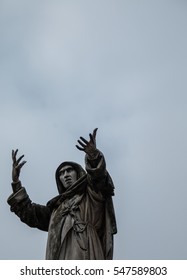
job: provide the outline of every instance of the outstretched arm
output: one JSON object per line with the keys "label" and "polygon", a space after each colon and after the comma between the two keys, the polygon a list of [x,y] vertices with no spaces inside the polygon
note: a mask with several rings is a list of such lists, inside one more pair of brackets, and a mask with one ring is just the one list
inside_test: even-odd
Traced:
{"label": "outstretched arm", "polygon": [[91,139],[87,140],[81,136],[78,142],[80,144],[75,146],[80,150],[85,152],[86,154],[85,160],[87,173],[88,173],[88,178],[90,185],[94,187],[95,189],[99,189],[103,191],[103,193],[107,193],[111,195],[113,195],[113,184],[109,174],[108,173],[106,169],[106,164],[104,156],[97,148],[96,145],[96,138],[97,128],[94,128],[92,135],[90,132],[89,137]]}
{"label": "outstretched arm", "polygon": [[12,150],[12,162],[13,160],[12,169],[12,184],[13,194],[10,195],[7,201],[10,206],[11,211],[15,213],[21,220],[23,222],[31,227],[35,227],[42,230],[47,231],[48,229],[49,222],[51,213],[51,209],[47,206],[36,204],[31,201],[24,187],[23,187],[19,178],[21,169],[26,162],[27,161],[22,161],[24,155],[21,156],[17,159],[18,148],[16,151]]}

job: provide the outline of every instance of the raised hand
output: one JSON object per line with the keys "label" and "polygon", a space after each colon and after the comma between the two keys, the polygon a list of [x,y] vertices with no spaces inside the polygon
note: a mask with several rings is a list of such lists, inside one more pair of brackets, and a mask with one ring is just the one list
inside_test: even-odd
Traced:
{"label": "raised hand", "polygon": [[78,149],[85,152],[90,158],[94,158],[97,157],[98,153],[98,151],[96,147],[96,135],[98,128],[96,128],[94,129],[92,135],[90,132],[89,137],[90,137],[89,141],[82,137],[80,137],[80,140],[76,141],[80,144],[75,146],[78,148],[76,149]]}
{"label": "raised hand", "polygon": [[13,160],[12,169],[12,179],[13,183],[15,183],[19,182],[19,178],[21,169],[26,162],[27,161],[20,161],[23,159],[24,155],[20,156],[18,159],[16,158],[18,151],[18,149],[14,150],[16,151],[12,150],[12,162]]}

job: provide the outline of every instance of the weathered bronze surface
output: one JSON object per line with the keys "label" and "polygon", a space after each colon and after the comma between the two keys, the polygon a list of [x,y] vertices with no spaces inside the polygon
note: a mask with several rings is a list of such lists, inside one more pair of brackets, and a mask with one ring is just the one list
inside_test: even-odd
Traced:
{"label": "weathered bronze surface", "polygon": [[21,221],[31,227],[35,227],[44,231],[48,231],[48,238],[46,252],[46,259],[57,260],[63,259],[66,260],[92,260],[113,259],[113,235],[117,232],[115,216],[112,199],[114,192],[114,186],[111,178],[106,169],[106,165],[104,156],[96,147],[96,137],[97,129],[94,129],[93,134],[90,133],[88,142],[85,138],[80,137],[76,146],[79,150],[85,152],[85,166],[86,172],[79,164],[72,162],[64,162],[60,164],[56,171],[56,181],[59,194],[53,198],[45,205],[34,204],[29,197],[19,178],[21,169],[26,162],[22,160],[24,156],[17,158],[18,150],[12,152],[13,167],[12,170],[12,186],[13,192],[7,200],[11,210],[19,217]]}

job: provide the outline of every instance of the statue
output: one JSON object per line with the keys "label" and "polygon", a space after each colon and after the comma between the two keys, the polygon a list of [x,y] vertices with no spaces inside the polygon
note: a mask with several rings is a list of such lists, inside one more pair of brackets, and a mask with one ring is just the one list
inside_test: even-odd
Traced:
{"label": "statue", "polygon": [[78,163],[66,161],[60,164],[56,171],[56,181],[59,194],[53,198],[45,205],[33,203],[29,197],[19,178],[21,169],[27,161],[22,161],[24,154],[17,159],[18,150],[12,152],[13,167],[12,170],[12,186],[13,192],[10,196],[7,201],[10,206],[11,211],[15,213],[20,219],[23,222],[29,226],[37,228],[44,231],[48,231],[48,236],[46,252],[46,259],[53,260],[109,260],[113,258],[113,235],[117,232],[115,216],[112,199],[114,192],[114,186],[111,178],[106,169],[106,165],[104,156],[96,147],[96,135],[97,129],[94,129],[92,135],[90,132],[88,141],[81,136],[76,146],[79,150],[85,152],[85,166],[86,172]]}

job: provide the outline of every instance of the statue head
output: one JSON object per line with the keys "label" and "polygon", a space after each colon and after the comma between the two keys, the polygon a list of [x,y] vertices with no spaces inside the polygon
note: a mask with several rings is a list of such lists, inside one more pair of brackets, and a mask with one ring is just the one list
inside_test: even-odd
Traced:
{"label": "statue head", "polygon": [[59,178],[61,182],[65,188],[66,189],[68,188],[77,181],[77,173],[75,169],[70,165],[66,165],[62,167],[59,171]]}
{"label": "statue head", "polygon": [[70,187],[74,184],[75,184],[77,180],[86,174],[85,170],[78,164],[74,162],[64,162],[60,164],[56,171],[56,179],[58,190],[60,194],[64,192]]}

